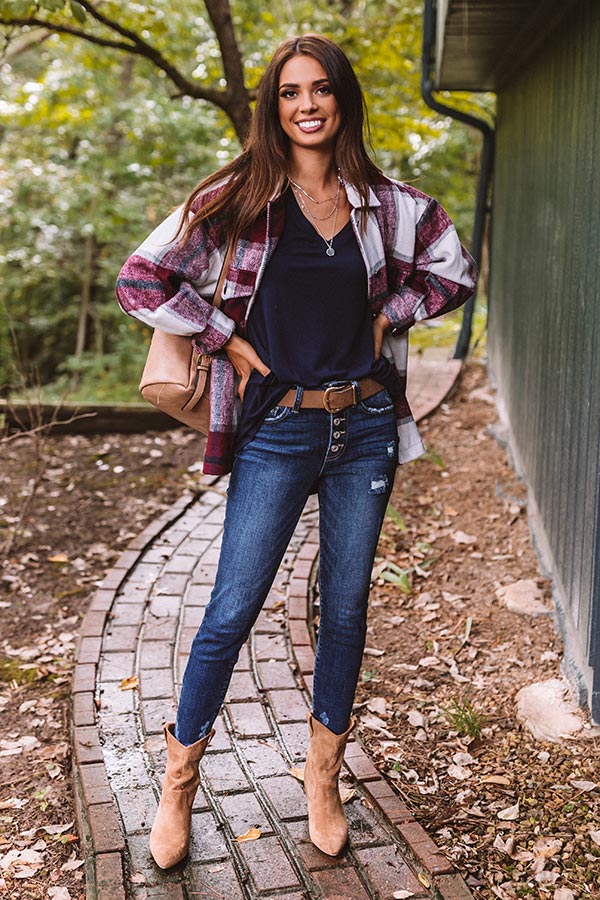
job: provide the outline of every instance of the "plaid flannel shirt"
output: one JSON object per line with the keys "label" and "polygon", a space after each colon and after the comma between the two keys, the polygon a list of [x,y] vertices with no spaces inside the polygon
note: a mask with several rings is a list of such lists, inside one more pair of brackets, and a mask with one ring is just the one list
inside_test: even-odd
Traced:
{"label": "plaid flannel shirt", "polygon": [[[220,309],[211,304],[225,256],[227,237],[221,221],[202,222],[187,243],[174,238],[182,219],[182,206],[165,219],[126,261],[117,280],[117,297],[122,310],[156,329],[193,337],[197,351],[211,355],[210,384],[211,414],[203,467],[205,474],[225,474],[231,470],[240,408],[236,374],[223,346],[234,332],[244,336],[248,317],[265,268],[284,228],[283,203],[275,196],[252,227],[239,238],[225,278]],[[404,394],[394,402],[399,438],[399,464],[409,461],[424,453],[424,447],[405,395],[408,352],[408,329],[418,320],[436,317],[464,304],[474,292],[477,274],[474,261],[460,243],[453,224],[440,203],[412,187],[381,175],[371,186],[365,230],[360,229],[360,197],[351,183],[345,186],[351,209],[351,220],[368,275],[368,299],[373,318],[383,311],[393,326],[384,339],[382,352],[391,360],[404,386]],[[217,185],[199,199],[199,206],[222,188]]]}

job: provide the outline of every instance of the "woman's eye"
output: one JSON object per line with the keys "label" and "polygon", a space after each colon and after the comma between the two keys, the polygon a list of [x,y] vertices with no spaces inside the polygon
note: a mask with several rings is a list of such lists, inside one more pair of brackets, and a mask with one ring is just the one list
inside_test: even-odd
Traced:
{"label": "woman's eye", "polygon": [[295,96],[296,92],[290,89],[283,91],[280,95],[283,99],[288,99]]}
{"label": "woman's eye", "polygon": [[318,93],[330,94],[331,93],[331,89],[328,85],[324,85],[320,87],[319,86]]}

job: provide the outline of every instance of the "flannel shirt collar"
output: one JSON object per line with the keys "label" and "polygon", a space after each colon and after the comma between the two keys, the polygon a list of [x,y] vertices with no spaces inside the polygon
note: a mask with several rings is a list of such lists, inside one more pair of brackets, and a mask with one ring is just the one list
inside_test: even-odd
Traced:
{"label": "flannel shirt collar", "polygon": [[[362,207],[362,201],[358,191],[354,185],[344,180],[344,185],[349,203],[354,208],[358,208]],[[369,187],[369,202],[368,204],[369,208],[378,207],[382,205],[371,187]]]}

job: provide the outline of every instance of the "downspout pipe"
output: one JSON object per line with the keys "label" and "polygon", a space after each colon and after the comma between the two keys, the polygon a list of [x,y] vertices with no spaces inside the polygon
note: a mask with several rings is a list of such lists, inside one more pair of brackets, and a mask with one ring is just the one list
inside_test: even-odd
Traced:
{"label": "downspout pipe", "polygon": [[[436,30],[436,0],[424,0],[424,11],[421,91],[425,103],[433,110],[482,131],[483,143],[481,165],[477,189],[471,246],[471,254],[480,268],[486,215],[492,211],[488,203],[488,197],[494,162],[494,131],[485,121],[476,117],[453,108],[436,100],[433,95],[433,76],[435,56]],[[468,354],[472,331],[472,321],[476,297],[475,293],[464,307],[461,328],[454,352],[454,358],[464,360]]]}

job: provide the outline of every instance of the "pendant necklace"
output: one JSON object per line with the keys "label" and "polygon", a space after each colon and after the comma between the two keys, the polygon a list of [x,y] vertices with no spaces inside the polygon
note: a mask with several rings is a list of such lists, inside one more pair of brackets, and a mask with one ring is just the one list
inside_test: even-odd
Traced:
{"label": "pendant necklace", "polygon": [[[321,201],[315,199],[299,185],[295,183],[292,179],[288,177],[292,187],[297,189],[296,196],[302,208],[308,215],[312,221],[317,232],[326,244],[326,255],[333,258],[335,251],[332,244],[336,234],[336,226],[342,180],[338,170],[338,188],[336,194],[331,197]],[[334,202],[334,207],[331,213],[324,217],[315,217],[312,212],[303,199],[302,194],[314,203],[318,205],[325,202]],[[330,239],[326,238],[319,228],[318,222],[328,220],[333,215],[334,217],[333,222],[332,235]]]}

